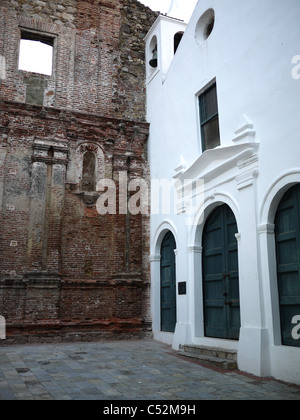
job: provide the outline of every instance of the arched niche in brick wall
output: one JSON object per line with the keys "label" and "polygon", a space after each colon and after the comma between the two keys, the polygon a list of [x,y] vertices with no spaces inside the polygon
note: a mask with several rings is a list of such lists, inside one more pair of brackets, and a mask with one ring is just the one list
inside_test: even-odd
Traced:
{"label": "arched niche in brick wall", "polygon": [[82,182],[82,190],[85,191],[95,191],[96,189],[96,157],[95,153],[91,151],[84,152],[83,159]]}
{"label": "arched niche in brick wall", "polygon": [[83,191],[95,192],[97,184],[105,175],[105,160],[104,153],[101,147],[94,143],[88,142],[84,142],[79,144],[76,150],[76,182],[80,190]]}

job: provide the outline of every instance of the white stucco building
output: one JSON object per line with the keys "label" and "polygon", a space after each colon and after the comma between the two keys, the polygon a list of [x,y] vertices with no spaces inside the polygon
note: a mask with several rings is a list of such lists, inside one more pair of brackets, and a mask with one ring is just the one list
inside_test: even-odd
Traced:
{"label": "white stucco building", "polygon": [[[149,153],[152,179],[174,181],[176,192],[181,199],[176,211],[155,211],[151,218],[151,261],[153,330],[156,339],[170,343],[177,349],[184,345],[205,346],[238,351],[238,369],[260,376],[271,376],[286,381],[300,384],[300,68],[300,4],[298,0],[253,0],[249,2],[237,0],[200,0],[188,25],[165,16],[159,17],[146,37],[148,118],[150,124]],[[193,211],[188,211],[184,197],[192,192],[194,197]],[[204,183],[204,191],[195,187],[197,180]],[[176,53],[177,44],[184,33]]]}

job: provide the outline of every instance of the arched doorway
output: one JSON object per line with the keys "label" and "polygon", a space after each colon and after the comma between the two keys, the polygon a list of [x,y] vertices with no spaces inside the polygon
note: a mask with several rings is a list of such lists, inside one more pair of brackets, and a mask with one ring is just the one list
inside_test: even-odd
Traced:
{"label": "arched doorway", "polygon": [[286,192],[281,201],[278,207],[275,219],[276,254],[277,258],[277,273],[280,311],[281,329],[282,344],[287,346],[300,347],[300,340],[293,337],[293,330],[295,326],[293,323],[294,318],[300,316],[300,184],[298,184]]}
{"label": "arched doorway", "polygon": [[174,333],[177,321],[176,312],[176,273],[175,254],[176,244],[175,239],[172,233],[168,232],[164,238],[161,247],[161,263],[160,267],[161,281],[161,331]]}
{"label": "arched doorway", "polygon": [[203,235],[203,259],[202,263],[203,279],[204,313],[205,335],[209,337],[239,340],[240,322],[239,276],[238,265],[238,251],[236,235],[238,231],[236,220],[232,210],[226,205],[222,205],[215,209],[208,218],[205,225]]}

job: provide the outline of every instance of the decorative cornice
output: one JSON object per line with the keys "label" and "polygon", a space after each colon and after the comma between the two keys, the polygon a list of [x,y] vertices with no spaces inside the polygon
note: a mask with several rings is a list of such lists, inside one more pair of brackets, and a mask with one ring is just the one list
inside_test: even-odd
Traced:
{"label": "decorative cornice", "polygon": [[59,288],[64,281],[60,277],[59,273],[39,272],[29,272],[24,275],[24,283],[30,288],[37,288],[48,289]]}
{"label": "decorative cornice", "polygon": [[256,132],[253,125],[245,115],[243,115],[242,120],[240,126],[235,132],[235,136],[232,141],[236,144],[246,143],[255,142],[256,134]]}
{"label": "decorative cornice", "polygon": [[51,157],[39,156],[32,156],[32,163],[36,162],[40,162],[44,163],[48,165],[52,165],[56,164],[61,165],[68,165],[69,162],[68,159],[50,158]]}
{"label": "decorative cornice", "polygon": [[[206,151],[188,168],[172,177],[179,181],[183,181],[190,180],[202,179],[206,184],[220,176],[222,176],[223,183],[227,181],[229,177],[233,178],[238,175],[239,171],[252,165],[258,168],[258,157],[257,155],[260,144],[256,142],[249,143],[238,144],[227,147],[220,147]],[[236,174],[229,173],[234,167],[236,170]],[[178,181],[178,187],[180,190],[181,183]]]}
{"label": "decorative cornice", "polygon": [[203,251],[203,247],[201,246],[189,246],[188,248],[188,252],[190,253],[201,254]]}
{"label": "decorative cornice", "polygon": [[149,258],[150,263],[155,262],[160,262],[161,260],[161,256],[159,255],[151,255]]}
{"label": "decorative cornice", "polygon": [[236,177],[237,186],[238,190],[240,190],[248,187],[253,185],[254,184],[254,180],[258,177],[259,173],[258,169],[254,169],[254,170],[244,173]]}

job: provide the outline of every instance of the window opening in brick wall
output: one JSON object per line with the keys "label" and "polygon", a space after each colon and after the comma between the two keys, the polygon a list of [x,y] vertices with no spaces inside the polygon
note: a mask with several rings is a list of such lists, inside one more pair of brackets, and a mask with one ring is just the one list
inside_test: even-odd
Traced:
{"label": "window opening in brick wall", "polygon": [[83,163],[82,184],[82,190],[85,191],[95,191],[96,189],[96,157],[94,153],[90,151],[89,151],[84,154],[83,159]]}
{"label": "window opening in brick wall", "polygon": [[19,70],[51,76],[52,75],[53,59],[53,54],[54,38],[53,38],[40,34],[22,31],[21,36],[20,44],[19,65]]}

